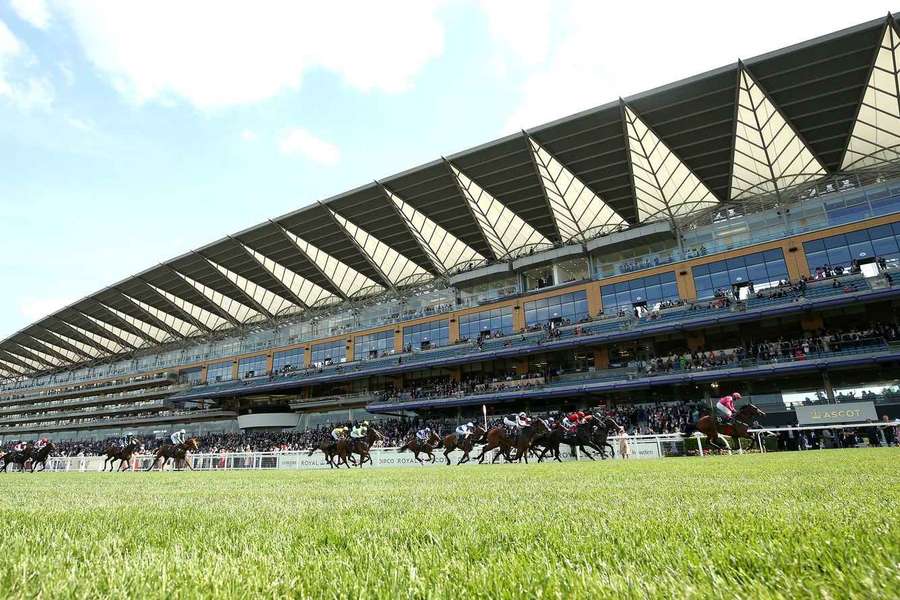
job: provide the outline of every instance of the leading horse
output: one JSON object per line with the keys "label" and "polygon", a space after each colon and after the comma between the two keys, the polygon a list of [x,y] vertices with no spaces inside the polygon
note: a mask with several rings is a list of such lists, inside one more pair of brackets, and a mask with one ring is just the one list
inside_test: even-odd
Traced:
{"label": "leading horse", "polygon": [[126,446],[111,445],[102,453],[105,457],[104,464],[102,469],[105,473],[108,464],[110,472],[114,471],[114,465],[117,461],[121,461],[119,466],[119,470],[126,470],[132,457],[140,446],[140,440],[136,439],[132,439]]}
{"label": "leading horse", "polygon": [[706,415],[699,419],[696,423],[688,424],[683,433],[684,437],[689,437],[695,432],[703,433],[707,437],[710,445],[718,449],[731,451],[730,445],[722,436],[737,438],[740,445],[740,438],[753,439],[749,431],[754,417],[767,414],[751,403],[749,403],[737,410],[731,423],[720,424],[713,415]]}

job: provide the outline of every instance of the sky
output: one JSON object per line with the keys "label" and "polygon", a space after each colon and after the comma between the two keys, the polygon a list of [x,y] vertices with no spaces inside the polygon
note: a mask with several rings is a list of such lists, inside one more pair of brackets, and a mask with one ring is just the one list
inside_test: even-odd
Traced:
{"label": "sky", "polygon": [[0,0],[0,339],[70,303],[151,266],[268,219],[440,157],[607,102],[884,15],[891,7],[876,2],[614,2],[547,0],[276,1]]}

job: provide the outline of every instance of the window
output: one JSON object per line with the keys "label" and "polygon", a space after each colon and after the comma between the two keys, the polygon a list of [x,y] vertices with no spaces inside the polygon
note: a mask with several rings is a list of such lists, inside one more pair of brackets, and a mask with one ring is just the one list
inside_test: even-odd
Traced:
{"label": "window", "polygon": [[297,348],[290,350],[276,352],[273,357],[273,371],[277,373],[292,370],[300,369],[304,367],[304,348]]}
{"label": "window", "polygon": [[238,379],[244,379],[250,377],[255,377],[265,375],[267,370],[267,357],[264,355],[260,355],[251,357],[240,359],[238,366]]}
{"label": "window", "polygon": [[357,336],[354,339],[354,359],[359,360],[369,358],[374,358],[391,352],[394,348],[394,330],[388,330],[367,335]]}
{"label": "window", "polygon": [[179,375],[182,382],[188,384],[194,385],[199,383],[201,378],[201,368],[195,368],[182,371]]}
{"label": "window", "polygon": [[883,225],[849,233],[836,235],[803,243],[809,270],[815,274],[816,269],[827,266],[835,267],[840,266],[847,268],[855,261],[863,259],[882,258],[890,265],[900,260],[900,222],[889,225]]}
{"label": "window", "polygon": [[208,366],[207,373],[207,383],[213,383],[232,380],[232,364],[229,360],[229,362],[216,363]]}
{"label": "window", "polygon": [[513,320],[511,307],[505,307],[497,309],[489,310],[462,316],[459,319],[460,339],[477,339],[481,333],[488,333],[501,332],[505,334],[509,334],[513,332]]}
{"label": "window", "polygon": [[713,297],[717,290],[728,290],[731,286],[752,283],[755,289],[759,290],[776,285],[781,281],[789,278],[783,253],[781,249],[774,249],[693,267],[693,276],[698,299]]}
{"label": "window", "polygon": [[679,298],[675,274],[674,271],[656,275],[644,277],[601,287],[601,295],[604,312],[613,313],[623,308],[630,310],[634,304],[644,302],[650,307],[656,304],[666,301],[677,301]]}
{"label": "window", "polygon": [[403,342],[404,348],[410,348],[416,350],[423,350],[436,347],[449,345],[449,320],[445,319],[444,320],[432,321],[403,328]]}
{"label": "window", "polygon": [[555,319],[560,319],[575,323],[589,316],[586,291],[582,290],[576,292],[568,293],[525,303],[525,320],[528,325],[541,325]]}
{"label": "window", "polygon": [[346,348],[344,340],[337,340],[337,341],[315,344],[312,347],[311,358],[312,364],[319,366],[326,364],[334,364],[346,361]]}

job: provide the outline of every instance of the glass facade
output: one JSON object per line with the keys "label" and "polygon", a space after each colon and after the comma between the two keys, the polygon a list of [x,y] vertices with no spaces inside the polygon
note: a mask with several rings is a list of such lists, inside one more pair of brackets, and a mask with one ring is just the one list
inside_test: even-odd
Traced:
{"label": "glass facade", "polygon": [[645,277],[601,287],[601,295],[603,310],[607,313],[612,313],[622,308],[629,309],[636,303],[645,302],[649,307],[665,301],[677,301],[679,297],[677,289],[675,273],[673,271]]}
{"label": "glass facade", "polygon": [[836,235],[803,243],[809,270],[815,274],[816,269],[827,266],[835,267],[839,266],[850,267],[854,261],[876,258],[884,258],[888,265],[896,264],[900,257],[900,223],[884,225],[845,234]]}
{"label": "glass facade", "polygon": [[320,365],[325,363],[332,364],[343,362],[346,360],[346,347],[344,339],[335,341],[312,345],[311,350],[311,362],[315,365]]}
{"label": "glass facade", "polygon": [[304,355],[305,353],[303,348],[296,348],[291,350],[276,352],[273,357],[273,371],[277,373],[287,370],[294,370],[304,368]]}
{"label": "glass facade", "polygon": [[194,385],[200,383],[202,370],[200,367],[196,368],[185,370],[180,373],[180,379],[183,383],[190,384]]}
{"label": "glass facade", "polygon": [[267,358],[265,355],[261,355],[240,359],[238,366],[238,379],[244,379],[248,377],[256,377],[266,374]]}
{"label": "glass facade", "polygon": [[561,319],[576,322],[589,316],[586,291],[582,290],[575,292],[564,294],[525,303],[525,320],[527,325],[541,325],[548,322],[552,319]]}
{"label": "glass facade", "polygon": [[374,358],[391,352],[394,348],[394,330],[384,331],[362,336],[356,336],[354,340],[354,359],[359,360],[369,358]]}
{"label": "glass facade", "polygon": [[512,307],[504,307],[497,309],[489,310],[466,315],[459,317],[459,321],[460,339],[477,339],[481,333],[488,333],[501,332],[504,334],[509,334],[513,332],[513,326]]}
{"label": "glass facade", "polygon": [[217,363],[209,366],[207,372],[207,382],[212,383],[228,381],[232,380],[232,364],[229,360],[225,362]]}
{"label": "glass facade", "polygon": [[782,249],[774,249],[693,267],[693,277],[698,299],[713,297],[717,290],[729,291],[732,285],[751,283],[757,291],[775,285],[782,280],[788,279],[788,274]]}
{"label": "glass facade", "polygon": [[449,319],[432,321],[403,328],[403,344],[405,349],[419,350],[449,345]]}

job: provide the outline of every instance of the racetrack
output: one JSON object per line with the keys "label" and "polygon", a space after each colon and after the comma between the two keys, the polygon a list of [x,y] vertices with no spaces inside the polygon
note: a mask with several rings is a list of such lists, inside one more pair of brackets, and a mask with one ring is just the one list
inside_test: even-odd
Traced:
{"label": "racetrack", "polygon": [[375,470],[181,473],[0,474],[0,597],[171,598],[176,597],[365,597],[404,598],[617,597],[826,597],[897,598],[900,588],[900,449],[854,449],[707,458],[500,466],[467,469],[405,468]]}

